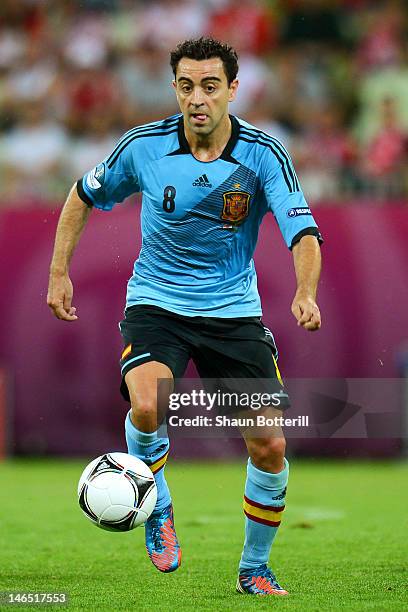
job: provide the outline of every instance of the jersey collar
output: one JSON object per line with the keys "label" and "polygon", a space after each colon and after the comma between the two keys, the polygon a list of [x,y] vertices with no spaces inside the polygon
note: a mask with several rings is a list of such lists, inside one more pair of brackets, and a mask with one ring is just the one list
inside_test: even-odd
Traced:
{"label": "jersey collar", "polygon": [[[232,157],[232,153],[238,140],[240,128],[240,124],[234,115],[229,115],[232,129],[230,138],[225,147],[222,153],[218,159],[222,159],[222,160],[237,164],[238,162]],[[178,136],[179,148],[169,155],[192,154],[190,147],[185,135],[183,117],[181,114],[178,124]]]}

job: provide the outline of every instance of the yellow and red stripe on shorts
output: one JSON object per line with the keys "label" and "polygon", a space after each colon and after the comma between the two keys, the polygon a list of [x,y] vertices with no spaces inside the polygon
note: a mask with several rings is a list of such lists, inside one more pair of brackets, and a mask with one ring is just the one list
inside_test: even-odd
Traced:
{"label": "yellow and red stripe on shorts", "polygon": [[275,358],[273,354],[272,357],[274,364],[277,378],[282,387],[284,387],[284,383],[278,366],[276,358]]}
{"label": "yellow and red stripe on shorts", "polygon": [[122,353],[121,357],[122,361],[124,359],[131,353],[132,349],[132,344],[130,344],[126,346]]}
{"label": "yellow and red stripe on shorts", "polygon": [[153,463],[149,466],[151,471],[155,474],[161,469],[164,467],[168,457],[169,451],[167,450],[166,452]]}
{"label": "yellow and red stripe on shorts", "polygon": [[280,524],[285,505],[277,507],[268,505],[261,504],[250,499],[244,495],[244,502],[243,506],[245,515],[250,519],[256,522],[264,524],[269,526],[278,527]]}

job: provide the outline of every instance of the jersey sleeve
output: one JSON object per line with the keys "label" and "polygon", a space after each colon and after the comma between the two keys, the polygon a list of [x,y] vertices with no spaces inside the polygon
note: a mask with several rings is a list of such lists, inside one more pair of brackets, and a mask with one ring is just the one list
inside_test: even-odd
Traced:
{"label": "jersey sleeve", "polygon": [[98,165],[83,176],[77,183],[77,189],[79,197],[89,206],[98,208],[104,210],[111,210],[115,204],[121,202],[130,195],[141,191],[139,175],[139,168],[137,168],[134,158],[134,151],[129,147],[123,148],[122,142],[126,139],[126,134],[111,154],[107,157]]}
{"label": "jersey sleeve", "polygon": [[324,241],[301,189],[290,157],[284,146],[277,142],[275,146],[265,152],[263,159],[261,180],[268,208],[274,215],[286,244],[290,250],[305,235],[315,235],[320,244]]}

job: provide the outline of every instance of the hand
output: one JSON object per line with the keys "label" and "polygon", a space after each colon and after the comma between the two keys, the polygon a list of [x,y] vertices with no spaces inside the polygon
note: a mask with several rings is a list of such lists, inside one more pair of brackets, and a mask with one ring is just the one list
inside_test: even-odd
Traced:
{"label": "hand", "polygon": [[314,331],[320,329],[321,325],[321,317],[319,309],[314,299],[310,296],[299,294],[297,293],[292,303],[291,311],[297,320],[298,326],[302,326],[305,330]]}
{"label": "hand", "polygon": [[74,321],[78,319],[76,315],[76,308],[71,305],[73,294],[73,286],[68,274],[61,275],[50,273],[49,285],[47,299],[47,304],[58,319],[69,321]]}

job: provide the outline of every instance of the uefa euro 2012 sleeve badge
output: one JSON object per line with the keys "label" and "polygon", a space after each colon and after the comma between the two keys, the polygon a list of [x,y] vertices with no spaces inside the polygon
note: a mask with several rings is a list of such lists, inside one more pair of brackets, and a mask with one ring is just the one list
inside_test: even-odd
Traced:
{"label": "uefa euro 2012 sleeve badge", "polygon": [[243,221],[249,214],[249,210],[250,194],[245,192],[237,191],[231,191],[223,193],[223,201],[224,199],[223,210],[221,216],[222,219],[233,223],[238,223]]}

